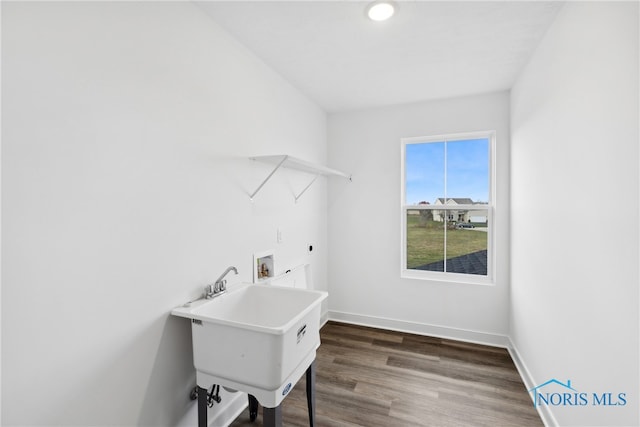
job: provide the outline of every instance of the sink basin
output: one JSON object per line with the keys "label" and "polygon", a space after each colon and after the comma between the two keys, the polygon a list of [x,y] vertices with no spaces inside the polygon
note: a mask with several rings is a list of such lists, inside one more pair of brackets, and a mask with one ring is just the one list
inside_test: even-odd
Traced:
{"label": "sink basin", "polygon": [[266,406],[276,406],[288,392],[291,385],[295,383],[315,357],[315,352],[320,344],[319,330],[320,322],[320,304],[327,296],[327,292],[256,284],[244,284],[210,300],[199,300],[186,307],[179,307],[171,311],[173,315],[192,319],[193,354],[198,384],[202,387],[218,384],[254,394]]}

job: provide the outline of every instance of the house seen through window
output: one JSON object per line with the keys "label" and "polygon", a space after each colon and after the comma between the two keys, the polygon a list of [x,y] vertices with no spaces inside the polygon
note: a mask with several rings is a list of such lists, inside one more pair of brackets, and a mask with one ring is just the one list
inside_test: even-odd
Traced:
{"label": "house seen through window", "polygon": [[493,131],[469,134],[418,138],[406,138],[402,140],[402,187],[402,271],[404,276],[453,279],[457,277],[467,280],[482,282],[490,281],[492,274],[492,162],[494,135]]}

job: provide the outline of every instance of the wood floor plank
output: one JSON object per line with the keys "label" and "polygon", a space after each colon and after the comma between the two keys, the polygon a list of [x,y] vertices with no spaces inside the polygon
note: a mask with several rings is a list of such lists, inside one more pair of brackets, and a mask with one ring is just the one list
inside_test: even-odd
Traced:
{"label": "wood floor plank", "polygon": [[324,326],[327,329],[323,331],[324,336],[331,336],[332,334],[340,336],[353,336],[366,337],[372,340],[378,339],[377,340],[401,343],[403,339],[403,334],[392,331],[383,330],[350,324],[333,322]]}
{"label": "wood floor plank", "polygon": [[407,353],[427,356],[432,359],[439,359],[441,356],[441,344],[429,342],[423,342],[407,339],[403,339],[401,344],[382,341],[380,340],[374,340],[371,345],[377,349],[384,349],[391,353]]}
{"label": "wood floor plank", "polygon": [[444,379],[458,380],[464,383],[473,383],[483,387],[503,387],[511,389],[515,383],[519,383],[520,379],[504,368],[498,367],[491,368],[486,365],[474,365],[466,363],[448,363],[441,361],[435,361],[406,356],[398,356],[394,355],[389,357],[387,364],[413,372],[417,375],[436,375]]}
{"label": "wood floor plank", "polygon": [[[495,427],[539,427],[543,425],[506,349],[346,324],[329,322],[321,330],[321,345],[317,352],[316,365],[316,427],[407,427],[411,426],[468,427],[488,426]],[[284,427],[308,426],[305,385],[302,378],[283,402]],[[248,409],[230,425],[234,427],[262,427],[261,414],[254,423],[249,422]]]}

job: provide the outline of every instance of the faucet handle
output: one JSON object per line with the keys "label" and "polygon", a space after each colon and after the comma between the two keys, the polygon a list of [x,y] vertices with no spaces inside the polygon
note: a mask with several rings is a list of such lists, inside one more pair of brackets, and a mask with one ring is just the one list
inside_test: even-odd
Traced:
{"label": "faucet handle", "polygon": [[205,287],[205,297],[209,297],[213,295],[215,292],[215,288],[214,284],[210,284],[206,286]]}
{"label": "faucet handle", "polygon": [[213,286],[213,294],[218,293],[223,291],[226,290],[226,280],[218,280]]}

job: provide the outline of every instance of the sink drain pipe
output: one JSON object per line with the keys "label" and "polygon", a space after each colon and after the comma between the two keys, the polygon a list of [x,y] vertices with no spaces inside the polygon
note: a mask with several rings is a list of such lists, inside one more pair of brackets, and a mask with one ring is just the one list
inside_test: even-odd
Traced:
{"label": "sink drain pipe", "polygon": [[220,403],[222,399],[219,394],[220,389],[220,385],[213,384],[210,391],[208,391],[205,389],[197,386],[192,389],[190,393],[190,399],[194,400],[198,399],[198,394],[201,390],[206,394],[206,398],[207,406],[211,409],[214,405],[214,403]]}

